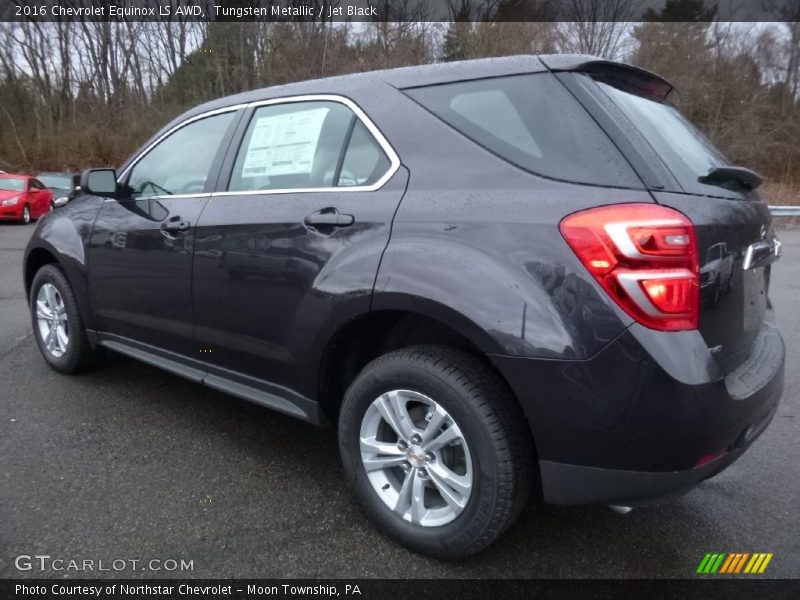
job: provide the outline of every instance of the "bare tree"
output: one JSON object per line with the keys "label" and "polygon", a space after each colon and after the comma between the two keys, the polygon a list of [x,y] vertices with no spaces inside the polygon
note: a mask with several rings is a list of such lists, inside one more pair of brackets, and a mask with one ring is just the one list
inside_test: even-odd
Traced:
{"label": "bare tree", "polygon": [[561,14],[565,22],[561,28],[564,35],[563,50],[570,52],[589,54],[609,59],[618,59],[623,53],[631,28],[628,22],[632,21],[637,9],[637,3],[632,0],[566,0],[561,6]]}
{"label": "bare tree", "polygon": [[[253,88],[351,72],[488,56],[566,51],[624,59],[663,75],[678,86],[683,111],[734,161],[752,166],[777,182],[800,184],[800,17],[774,24],[714,23],[699,0],[668,0],[664,8],[672,20],[685,16],[690,22],[627,22],[634,14],[633,0],[566,0],[557,16],[548,0],[448,0],[451,22],[429,23],[433,0],[383,0],[389,20],[356,24],[314,19],[295,22],[195,22],[174,14],[160,22],[95,22],[91,21],[0,23],[0,162],[6,170],[80,168],[93,164],[118,164],[162,124],[186,108],[204,100]],[[527,21],[513,21],[523,12]],[[60,0],[65,5],[80,0]]]}

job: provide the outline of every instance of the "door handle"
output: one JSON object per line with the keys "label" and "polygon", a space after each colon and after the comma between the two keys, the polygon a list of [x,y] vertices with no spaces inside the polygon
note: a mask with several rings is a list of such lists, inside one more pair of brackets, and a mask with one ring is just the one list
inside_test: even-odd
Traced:
{"label": "door handle", "polygon": [[161,224],[161,228],[162,232],[174,234],[186,231],[190,228],[190,223],[179,216],[174,216]]}
{"label": "door handle", "polygon": [[311,213],[305,217],[304,224],[309,228],[323,232],[330,232],[335,229],[341,227],[347,227],[353,225],[355,220],[353,215],[341,213],[334,207],[327,207]]}

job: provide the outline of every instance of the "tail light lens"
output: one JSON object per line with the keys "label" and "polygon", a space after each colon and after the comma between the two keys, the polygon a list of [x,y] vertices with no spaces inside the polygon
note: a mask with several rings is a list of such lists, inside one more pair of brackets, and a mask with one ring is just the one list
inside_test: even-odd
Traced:
{"label": "tail light lens", "polygon": [[689,330],[698,328],[700,298],[699,291],[699,273],[695,227],[685,215],[670,208],[653,204],[621,204],[594,208],[569,215],[560,224],[561,233],[583,264],[617,304],[639,323],[656,330],[669,331]]}

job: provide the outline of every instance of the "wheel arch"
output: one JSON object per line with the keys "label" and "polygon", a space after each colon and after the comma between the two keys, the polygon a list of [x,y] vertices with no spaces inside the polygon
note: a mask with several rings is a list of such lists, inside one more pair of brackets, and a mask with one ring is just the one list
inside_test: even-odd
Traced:
{"label": "wheel arch", "polygon": [[54,252],[49,249],[42,247],[34,247],[29,252],[26,258],[24,266],[24,281],[26,298],[29,302],[32,283],[36,273],[44,266],[48,264],[55,264],[62,268]]}
{"label": "wheel arch", "polygon": [[505,378],[493,364],[490,355],[500,353],[501,348],[490,336],[465,317],[446,307],[433,302],[416,299],[415,310],[409,309],[405,303],[399,302],[392,308],[370,311],[350,319],[339,327],[328,340],[319,362],[317,382],[317,398],[322,409],[328,417],[335,421],[345,390],[368,362],[387,352],[410,346],[424,344],[442,345],[455,348],[480,359],[487,364],[503,383],[514,393]]}
{"label": "wheel arch", "polygon": [[50,245],[40,241],[40,243],[27,249],[24,261],[24,280],[26,299],[30,304],[33,281],[38,271],[43,267],[49,264],[57,266],[61,271],[75,294],[85,329],[93,330],[84,265],[76,263],[74,259],[63,255]]}

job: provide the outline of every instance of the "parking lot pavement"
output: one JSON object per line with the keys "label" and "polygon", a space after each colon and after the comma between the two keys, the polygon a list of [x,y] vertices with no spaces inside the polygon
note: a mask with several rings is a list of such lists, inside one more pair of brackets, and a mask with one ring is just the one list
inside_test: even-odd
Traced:
{"label": "parking lot pavement", "polygon": [[[62,377],[45,366],[31,337],[21,278],[22,249],[34,227],[0,225],[0,564],[0,577],[64,576],[63,572],[16,571],[13,558],[21,554],[44,554],[67,559],[173,559],[193,560],[192,577],[690,577],[706,552],[773,552],[767,574],[774,577],[800,577],[800,475],[798,399],[800,388],[800,230],[781,232],[787,255],[774,267],[772,297],[788,349],[787,384],[783,403],[770,428],[736,464],[683,498],[619,515],[603,507],[560,508],[530,505],[510,532],[481,555],[449,564],[414,555],[382,536],[368,524],[343,485],[335,435],[118,356],[110,356],[103,367],[89,375]],[[180,573],[126,571],[79,574],[161,577]]]}
{"label": "parking lot pavement", "polygon": [[25,245],[33,231],[35,227],[10,224],[0,223],[0,357],[31,333],[30,319],[27,307],[21,273],[21,267]]}

